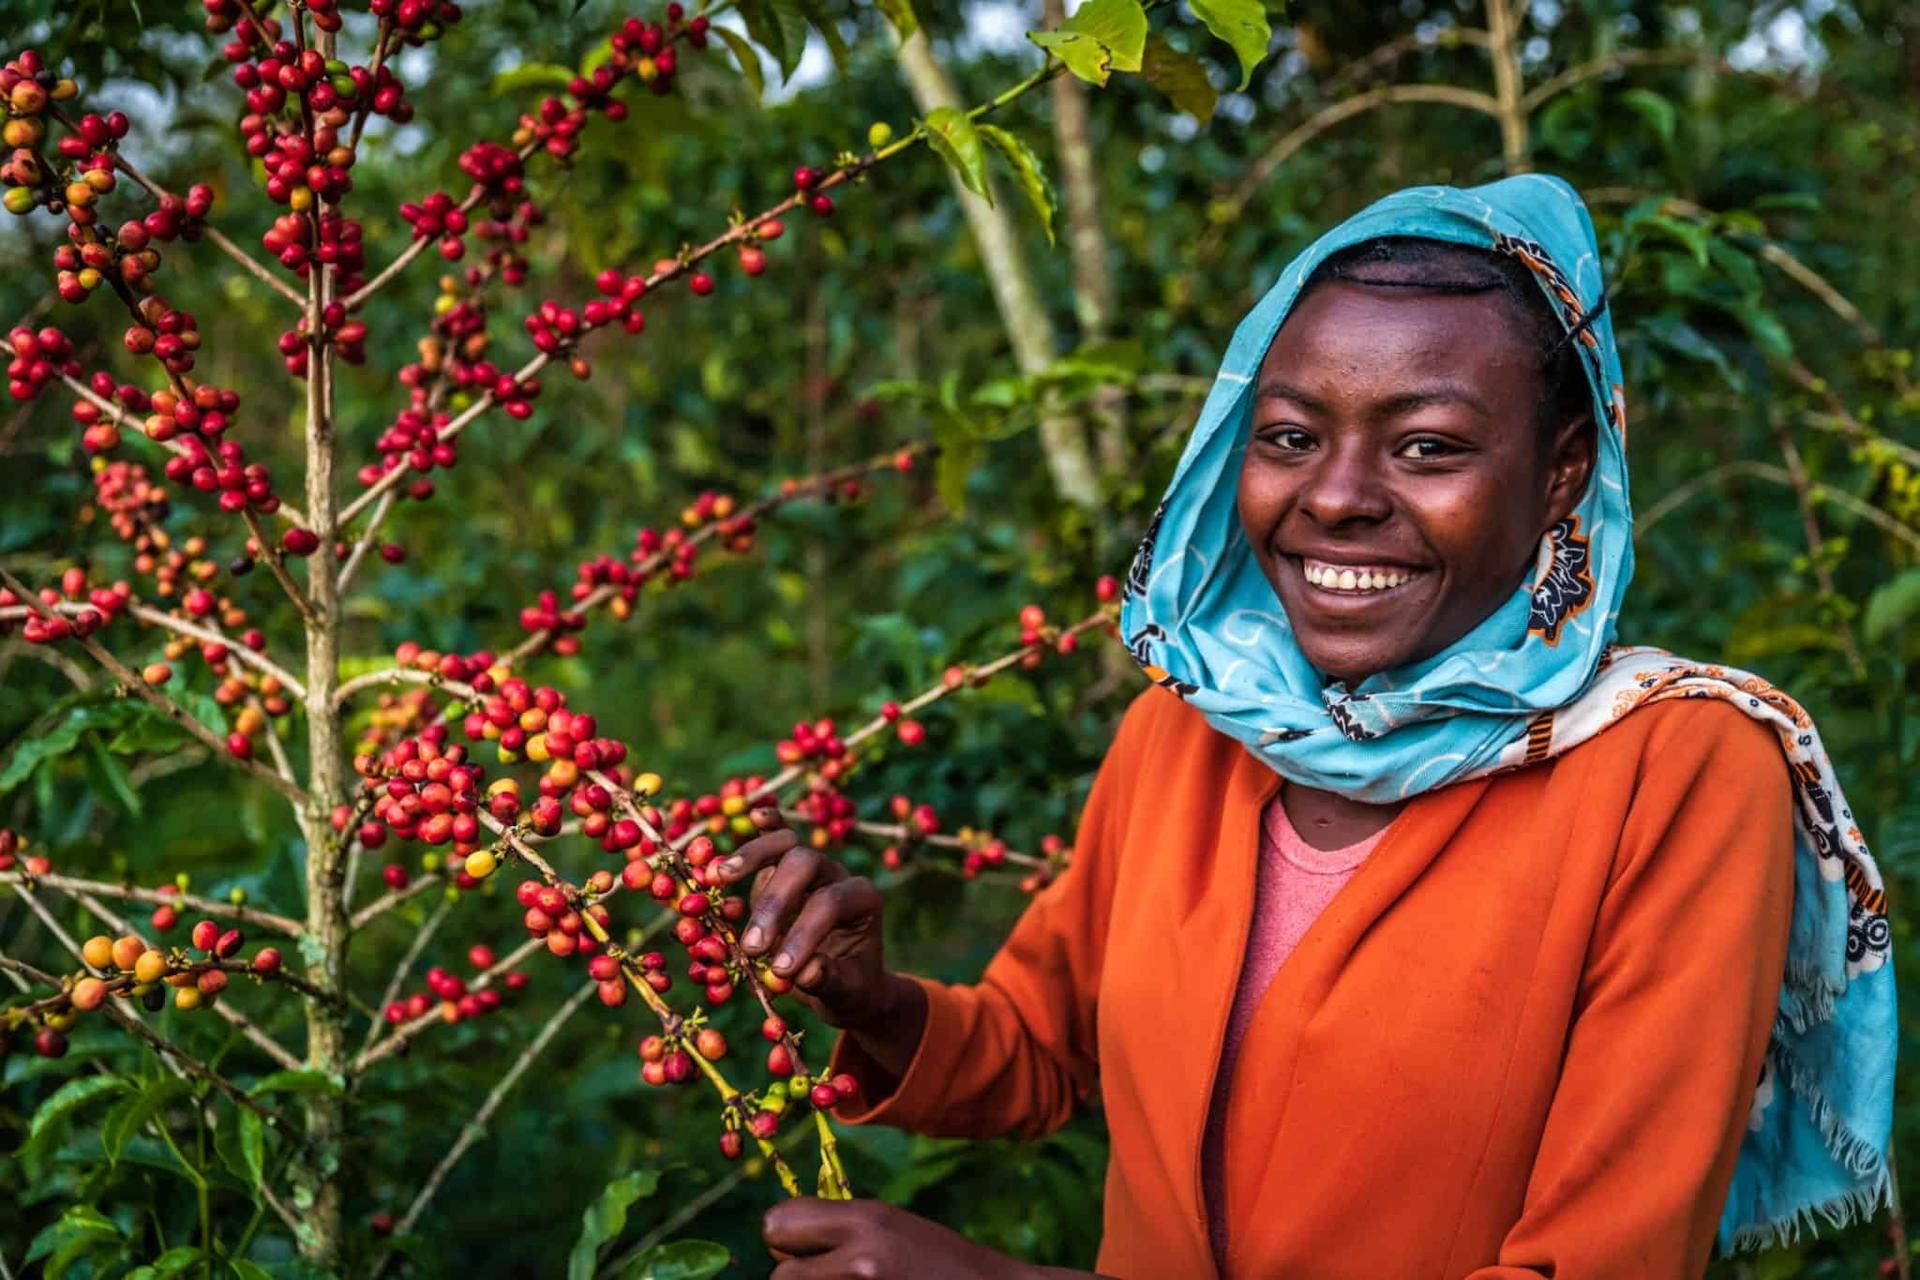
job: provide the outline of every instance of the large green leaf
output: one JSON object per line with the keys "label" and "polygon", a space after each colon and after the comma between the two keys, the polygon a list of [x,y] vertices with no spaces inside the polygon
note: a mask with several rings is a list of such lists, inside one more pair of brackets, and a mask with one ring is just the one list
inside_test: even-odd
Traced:
{"label": "large green leaf", "polygon": [[967,189],[991,201],[985,166],[985,152],[979,132],[964,111],[948,107],[940,107],[928,112],[924,121],[930,145],[955,173]]}
{"label": "large green leaf", "polygon": [[264,1124],[260,1116],[249,1108],[237,1105],[221,1111],[215,1134],[215,1149],[224,1164],[251,1189],[260,1183],[264,1166]]}
{"label": "large green leaf", "polygon": [[494,75],[491,85],[492,93],[498,96],[530,89],[553,91],[564,91],[574,78],[575,72],[568,67],[546,63],[523,63]]}
{"label": "large green leaf", "polygon": [[112,796],[129,815],[137,819],[142,815],[143,807],[138,793],[124,768],[109,752],[99,734],[90,734],[85,737],[87,770],[89,778],[96,790]]}
{"label": "large green leaf", "polygon": [[1672,103],[1662,96],[1647,89],[1635,88],[1621,94],[1621,101],[1651,125],[1664,145],[1669,147],[1673,143],[1677,118],[1677,113]]}
{"label": "large green leaf", "polygon": [[300,1069],[288,1069],[272,1073],[255,1084],[249,1092],[255,1096],[277,1093],[311,1094],[318,1093],[337,1093],[342,1091],[339,1082],[320,1071]]}
{"label": "large green leaf", "polygon": [[1111,70],[1140,71],[1148,27],[1145,12],[1138,0],[1088,0],[1054,31],[1028,33],[1031,41],[1059,58],[1074,75],[1090,83],[1105,86]]}
{"label": "large green leaf", "polygon": [[1253,70],[1267,55],[1272,35],[1263,0],[1188,0],[1192,11],[1215,36],[1232,47],[1241,67],[1241,78],[1237,87],[1243,89],[1248,85]]}
{"label": "large green leaf", "polygon": [[764,77],[759,54],[752,44],[737,32],[723,25],[715,24],[708,29],[719,36],[732,52],[740,70],[754,98],[758,100],[764,95]]}
{"label": "large green leaf", "polygon": [[119,1246],[124,1238],[119,1227],[96,1209],[84,1204],[70,1204],[57,1219],[36,1235],[22,1261],[29,1264],[46,1258],[45,1277],[61,1275],[82,1254],[107,1245]]}
{"label": "large green leaf", "polygon": [[753,40],[773,56],[780,69],[783,83],[798,64],[804,45],[804,30],[793,32],[786,31],[775,5],[769,0],[741,0],[737,7]]}
{"label": "large green leaf", "polygon": [[848,49],[837,24],[821,7],[818,0],[799,0],[801,9],[809,25],[819,33],[826,46],[837,73],[845,76],[848,64]]}
{"label": "large green leaf", "polygon": [[180,1276],[206,1257],[205,1251],[195,1246],[182,1245],[171,1248],[152,1262],[137,1268],[126,1275],[125,1280],[167,1280],[171,1277]]}
{"label": "large green leaf", "polygon": [[136,1093],[115,1105],[102,1124],[102,1143],[110,1163],[117,1163],[127,1143],[146,1123],[177,1098],[192,1093],[187,1081],[175,1076],[163,1076],[148,1083]]}
{"label": "large green leaf", "polygon": [[636,1169],[608,1184],[582,1214],[582,1227],[569,1256],[567,1280],[592,1280],[596,1269],[599,1249],[608,1242],[617,1238],[625,1228],[629,1208],[635,1201],[652,1195],[659,1185],[661,1173],[654,1169]]}
{"label": "large green leaf", "polygon": [[985,124],[977,126],[977,133],[988,141],[1004,158],[1013,171],[1015,178],[1039,217],[1045,234],[1050,244],[1055,240],[1054,217],[1057,204],[1051,184],[1038,158],[1018,136],[1001,127]]}
{"label": "large green leaf", "polygon": [[89,695],[86,700],[76,700],[43,732],[20,741],[0,777],[0,796],[26,781],[41,767],[78,749],[90,731],[115,732],[147,718],[166,718],[147,704],[133,698],[117,698],[110,695]]}
{"label": "large green leaf", "polygon": [[727,1267],[732,1257],[724,1246],[712,1242],[696,1240],[678,1240],[655,1246],[639,1257],[622,1275],[622,1280],[707,1280]]}
{"label": "large green leaf", "polygon": [[1910,568],[1878,587],[1868,599],[1863,620],[1864,639],[1870,644],[1877,645],[1904,626],[1920,612],[1920,568]]}
{"label": "large green leaf", "polygon": [[1144,46],[1142,76],[1156,89],[1168,98],[1174,106],[1204,124],[1211,119],[1218,96],[1209,79],[1204,65],[1194,56],[1177,49],[1156,33],[1150,33]]}
{"label": "large green leaf", "polygon": [[63,1129],[64,1123],[78,1110],[102,1099],[129,1091],[132,1087],[126,1079],[113,1075],[87,1075],[70,1080],[37,1108],[29,1125],[28,1136],[20,1151],[21,1160],[32,1163]]}

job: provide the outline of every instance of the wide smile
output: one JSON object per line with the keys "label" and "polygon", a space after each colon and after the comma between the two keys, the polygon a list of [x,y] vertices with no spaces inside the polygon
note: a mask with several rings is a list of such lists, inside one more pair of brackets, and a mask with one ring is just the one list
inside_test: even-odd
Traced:
{"label": "wide smile", "polygon": [[1405,595],[1428,576],[1428,571],[1407,566],[1357,562],[1342,563],[1304,556],[1287,556],[1286,561],[1303,584],[1305,598],[1315,607],[1349,612],[1391,602]]}

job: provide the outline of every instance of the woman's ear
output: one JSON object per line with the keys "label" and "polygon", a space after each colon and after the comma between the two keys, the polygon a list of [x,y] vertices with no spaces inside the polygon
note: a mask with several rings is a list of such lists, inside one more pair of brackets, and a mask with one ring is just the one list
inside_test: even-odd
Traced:
{"label": "woman's ear", "polygon": [[1593,415],[1586,413],[1565,423],[1555,435],[1548,460],[1546,503],[1547,516],[1545,528],[1550,528],[1568,517],[1585,494],[1596,458],[1597,437]]}

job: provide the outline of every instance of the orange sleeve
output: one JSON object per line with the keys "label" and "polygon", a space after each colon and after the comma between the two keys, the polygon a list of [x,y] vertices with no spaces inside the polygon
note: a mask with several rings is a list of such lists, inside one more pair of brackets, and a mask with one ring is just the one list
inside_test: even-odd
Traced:
{"label": "orange sleeve", "polygon": [[1649,736],[1609,887],[1600,906],[1564,1061],[1519,1218],[1502,1243],[1498,1264],[1473,1271],[1468,1280],[1516,1280],[1546,1275],[1591,1280],[1700,1276],[1706,1269],[1763,1060],[1784,969],[1793,891],[1792,789],[1775,731],[1729,706],[1695,704],[1669,712]]}
{"label": "orange sleeve", "polygon": [[1011,1133],[1031,1138],[1061,1126],[1095,1085],[1095,1007],[1107,935],[1107,923],[1128,802],[1156,705],[1171,695],[1150,687],[1131,705],[1100,768],[1081,816],[1070,866],[1054,883],[1036,895],[977,985],[950,985],[915,977],[928,996],[927,1018],[921,1043],[892,1094],[876,1099],[864,1086],[887,1078],[848,1035],[839,1037],[831,1069],[849,1071],[864,1085],[857,1102],[836,1107],[836,1116],[852,1123],[881,1123],[935,1136],[980,1137]]}

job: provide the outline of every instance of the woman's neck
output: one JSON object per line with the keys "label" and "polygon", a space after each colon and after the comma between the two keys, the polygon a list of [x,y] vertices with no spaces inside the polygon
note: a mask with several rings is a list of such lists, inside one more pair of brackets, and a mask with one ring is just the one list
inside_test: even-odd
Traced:
{"label": "woman's neck", "polygon": [[1350,799],[1333,792],[1286,781],[1279,797],[1289,820],[1302,840],[1314,849],[1329,850],[1345,848],[1373,836],[1386,827],[1403,806],[1402,802],[1380,805]]}

